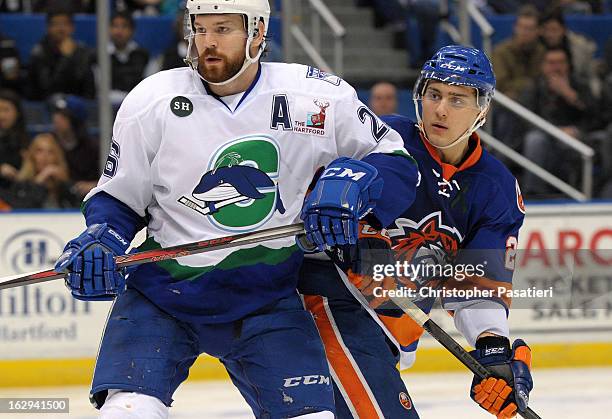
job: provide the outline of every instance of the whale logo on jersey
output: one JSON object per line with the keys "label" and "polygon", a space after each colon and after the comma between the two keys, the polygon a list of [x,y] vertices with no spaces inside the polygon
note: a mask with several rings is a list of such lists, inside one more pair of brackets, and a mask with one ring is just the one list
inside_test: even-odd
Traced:
{"label": "whale logo on jersey", "polygon": [[[203,210],[200,212],[206,215],[214,213],[218,211],[223,207],[234,203],[246,201],[249,199],[261,199],[266,196],[258,189],[272,188],[277,187],[274,181],[264,172],[256,168],[247,166],[225,166],[206,173],[202,177],[199,183],[193,191],[192,196],[198,201],[203,202]],[[283,214],[285,209],[279,195],[276,205],[276,210]]]}
{"label": "whale logo on jersey", "polygon": [[281,198],[277,181],[280,158],[279,148],[273,139],[265,136],[249,136],[231,142],[222,146],[214,153],[209,163],[209,169],[201,177],[189,196],[183,195],[177,201],[202,215],[209,216],[209,220],[216,226],[226,231],[247,231],[255,229],[265,222],[277,211],[281,214],[285,214],[285,208]]}
{"label": "whale logo on jersey", "polygon": [[397,219],[395,223],[398,228],[388,230],[396,256],[400,259],[414,263],[447,263],[453,258],[458,249],[459,243],[463,240],[461,235],[457,229],[446,226],[442,223],[441,216],[441,212],[437,211],[428,215],[418,222],[403,218]]}

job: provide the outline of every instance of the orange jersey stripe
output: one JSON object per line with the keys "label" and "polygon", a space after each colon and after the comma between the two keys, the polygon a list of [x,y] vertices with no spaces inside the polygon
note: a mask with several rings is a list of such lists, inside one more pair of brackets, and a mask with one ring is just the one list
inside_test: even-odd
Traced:
{"label": "orange jersey stripe", "polygon": [[400,317],[391,317],[378,314],[378,316],[388,330],[402,347],[407,347],[419,339],[425,330],[413,320],[408,315],[404,314]]}
{"label": "orange jersey stripe", "polygon": [[326,310],[324,297],[308,295],[304,295],[304,302],[307,309],[312,313],[324,345],[327,358],[339,381],[350,401],[360,419],[372,419],[379,418],[378,410],[370,396],[372,392],[366,387],[367,383],[362,382],[363,376],[357,372],[351,360],[345,351],[345,347],[332,319]]}

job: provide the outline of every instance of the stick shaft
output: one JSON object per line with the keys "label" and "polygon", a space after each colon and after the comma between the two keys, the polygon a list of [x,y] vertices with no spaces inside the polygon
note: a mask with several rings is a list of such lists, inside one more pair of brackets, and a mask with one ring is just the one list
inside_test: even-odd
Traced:
{"label": "stick shaft", "polygon": [[[132,254],[117,256],[115,260],[118,268],[171,259],[207,252],[251,244],[298,235],[304,232],[302,222],[287,226],[283,226],[218,238],[201,241],[159,249],[150,250]],[[53,269],[49,269],[9,278],[0,279],[0,290],[50,281],[66,277],[64,273],[57,273]]]}

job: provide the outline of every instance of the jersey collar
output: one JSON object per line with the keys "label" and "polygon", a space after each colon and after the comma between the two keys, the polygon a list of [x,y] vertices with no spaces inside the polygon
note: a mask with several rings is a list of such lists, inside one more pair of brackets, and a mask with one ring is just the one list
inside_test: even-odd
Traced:
{"label": "jersey collar", "polygon": [[256,76],[251,84],[242,96],[236,107],[232,110],[223,100],[210,89],[209,85],[205,81],[201,80],[206,90],[207,94],[215,98],[221,103],[232,113],[236,111],[254,88],[259,80],[261,75],[262,67],[260,61],[258,64],[258,70]]}
{"label": "jersey collar", "polygon": [[480,138],[477,133],[473,133],[469,140],[470,142],[470,146],[468,150],[469,156],[465,158],[459,167],[442,162],[434,147],[424,139],[422,133],[419,133],[422,142],[430,155],[441,167],[444,179],[449,180],[453,177],[455,173],[465,170],[475,165],[479,160],[482,154],[482,148]]}

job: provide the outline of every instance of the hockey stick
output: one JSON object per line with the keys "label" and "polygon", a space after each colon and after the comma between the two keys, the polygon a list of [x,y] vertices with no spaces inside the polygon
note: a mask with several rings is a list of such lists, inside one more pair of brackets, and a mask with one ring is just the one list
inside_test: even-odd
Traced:
{"label": "hockey stick", "polygon": [[[303,224],[297,223],[292,225],[275,227],[252,232],[242,233],[230,236],[206,240],[159,249],[150,250],[132,254],[123,255],[115,257],[116,265],[120,268],[147,263],[179,258],[185,256],[229,248],[298,235],[304,233]],[[51,269],[0,279],[0,290],[5,289],[50,281],[66,277],[64,273],[58,273]]]}
{"label": "hockey stick", "polygon": [[[409,299],[394,296],[390,298],[398,307],[424,329],[474,374],[481,379],[485,379],[493,376],[489,369],[482,365],[473,357],[454,339],[437,324],[425,313]],[[517,411],[524,419],[542,419],[531,408],[527,407],[524,411]]]}

